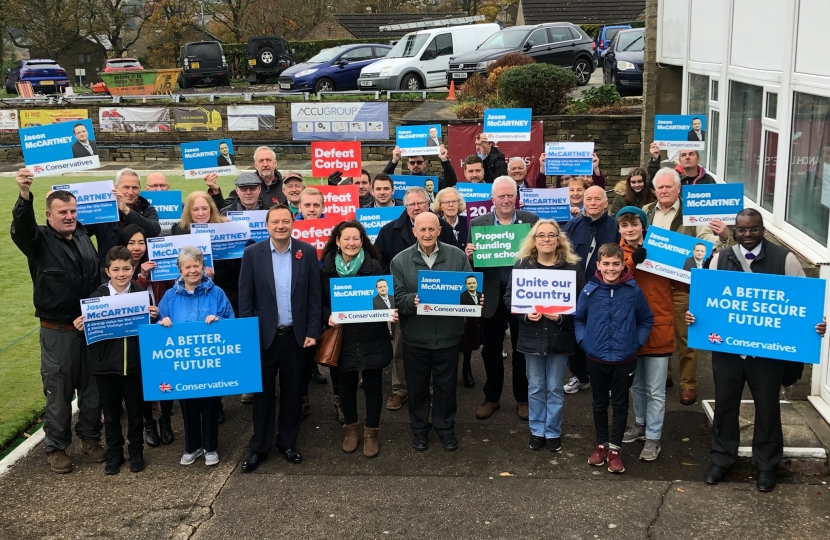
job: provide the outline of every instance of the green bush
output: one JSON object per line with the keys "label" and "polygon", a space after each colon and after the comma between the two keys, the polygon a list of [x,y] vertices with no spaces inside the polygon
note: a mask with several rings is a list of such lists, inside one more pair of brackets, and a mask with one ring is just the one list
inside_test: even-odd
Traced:
{"label": "green bush", "polygon": [[593,87],[583,92],[582,99],[590,108],[602,107],[617,104],[623,100],[614,84],[604,84],[597,87]]}
{"label": "green bush", "polygon": [[575,74],[569,69],[548,64],[530,64],[509,69],[504,72],[499,79],[499,90],[501,99],[516,102],[518,107],[527,108],[532,108],[535,115],[550,115],[561,114],[570,101],[569,94],[577,87],[577,80]]}

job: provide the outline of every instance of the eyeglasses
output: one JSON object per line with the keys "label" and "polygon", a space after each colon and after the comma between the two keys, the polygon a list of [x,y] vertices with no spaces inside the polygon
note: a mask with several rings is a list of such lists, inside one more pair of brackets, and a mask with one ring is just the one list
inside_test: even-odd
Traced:
{"label": "eyeglasses", "polygon": [[407,162],[411,165],[421,165],[426,161],[422,160],[410,160]]}
{"label": "eyeglasses", "polygon": [[443,205],[445,204],[448,205],[455,205],[459,204],[459,201],[457,200],[445,200],[441,201],[442,206]]}
{"label": "eyeglasses", "polygon": [[760,232],[762,228],[763,227],[757,226],[747,228],[745,227],[736,227],[734,231],[738,234],[744,234],[749,233],[756,234]]}
{"label": "eyeglasses", "polygon": [[547,234],[541,233],[540,234],[536,234],[534,238],[538,240],[554,240],[558,238],[558,234],[554,233]]}
{"label": "eyeglasses", "polygon": [[259,186],[253,185],[255,186],[248,185],[246,186],[237,186],[237,191],[246,192],[251,191],[255,191]]}
{"label": "eyeglasses", "polygon": [[417,202],[409,203],[405,204],[405,207],[408,208],[423,207],[428,206],[428,201],[419,201],[421,202]]}

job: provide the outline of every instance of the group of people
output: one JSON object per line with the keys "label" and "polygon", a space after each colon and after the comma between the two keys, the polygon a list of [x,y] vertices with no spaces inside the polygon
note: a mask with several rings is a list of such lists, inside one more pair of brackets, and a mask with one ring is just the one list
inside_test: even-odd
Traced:
{"label": "group of people", "polygon": [[[482,318],[418,315],[418,270],[475,271],[464,200],[456,188],[457,179],[443,144],[438,156],[443,170],[436,191],[411,186],[401,200],[394,199],[391,175],[403,159],[397,147],[383,173],[347,178],[335,173],[328,182],[356,184],[362,207],[402,206],[400,217],[384,225],[373,244],[358,221],[343,221],[334,228],[319,262],[313,246],[292,237],[293,221],[325,218],[323,196],[296,172],[279,173],[275,152],[264,146],[254,152],[254,172],[239,174],[227,199],[211,174],[204,178],[208,190],[189,193],[172,234],[189,234],[191,224],[223,222],[228,211],[267,210],[268,239],[247,246],[241,260],[217,261],[208,268],[200,249],[188,246],[178,253],[179,278],[168,281],[149,281],[155,263],[147,259],[146,239],[161,232],[155,210],[140,194],[139,174],[123,168],[115,179],[119,222],[86,226],[78,222],[75,196],[62,190],[47,194],[46,225],[37,225],[33,205],[32,172],[24,168],[15,177],[21,192],[13,210],[12,239],[28,260],[33,281],[36,315],[41,321],[41,369],[46,400],[45,447],[53,472],[70,473],[75,465],[65,452],[71,441],[71,398],[77,390],[80,412],[75,428],[84,452],[114,475],[126,461],[120,414],[126,408],[130,471],[143,470],[143,447],[172,443],[171,401],[144,402],[137,337],[85,345],[79,302],[84,298],[148,290],[152,322],[165,326],[198,320],[208,324],[236,317],[258,317],[263,392],[241,396],[243,403],[251,403],[254,430],[241,471],[254,471],[274,447],[292,464],[303,461],[296,442],[302,421],[309,412],[308,381],[325,379],[314,362],[314,350],[324,331],[339,324],[331,316],[330,280],[359,276],[394,275],[393,323],[373,322],[344,325],[339,366],[330,370],[334,409],[344,429],[343,452],[356,452],[361,440],[357,404],[358,388],[364,391],[363,454],[370,458],[378,455],[381,411],[383,407],[382,369],[392,365],[392,387],[385,409],[398,410],[407,402],[414,450],[427,450],[432,429],[446,452],[458,448],[455,425],[459,355],[463,352],[463,386],[474,388],[470,355],[480,348],[486,376],[477,418],[485,421],[501,408],[505,358],[510,356],[517,416],[529,422],[531,449],[561,450],[564,394],[591,389],[597,445],[587,462],[624,473],[620,444],[644,441],[639,459],[652,462],[659,456],[667,387],[672,385],[670,359],[676,350],[680,359],[681,404],[696,402],[696,354],[686,346],[686,327],[695,321],[689,311],[688,285],[636,269],[645,258],[644,235],[649,226],[674,230],[713,242],[720,256],[706,263],[709,268],[744,271],[734,257],[752,252],[751,271],[795,275],[801,270],[791,253],[765,241],[762,216],[751,208],[740,212],[733,230],[718,221],[696,227],[682,226],[681,185],[714,181],[699,165],[696,151],[683,151],[677,170],[659,167],[659,149],[654,144],[648,170],[632,169],[610,210],[598,156],[591,176],[558,179],[571,195],[572,219],[560,224],[521,209],[519,188],[544,185],[544,174],[528,180],[525,160],[505,157],[485,136],[476,138],[477,153],[464,160],[465,181],[491,183],[493,210],[472,220],[469,226],[531,225],[514,265],[483,269]],[[746,380],[756,399],[756,434],[753,446],[760,490],[772,490],[783,447],[777,397],[783,361],[714,353],[716,408],[712,437],[712,463],[705,481],[719,483],[737,456],[739,397]],[[511,269],[573,270],[579,297],[574,315],[511,314]],[[202,456],[208,466],[218,463],[218,427],[224,416],[221,398],[181,399],[185,445],[180,464],[190,465]],[[425,175],[425,157],[409,156],[405,162],[409,175]],[[152,173],[145,183],[148,191],[170,188],[162,173]],[[626,428],[630,393],[633,399],[635,424]],[[507,328],[511,339],[509,356],[503,349]],[[279,415],[274,394],[279,376]],[[562,384],[568,367],[573,377]],[[609,431],[608,406],[614,411]],[[107,448],[100,443],[103,426]],[[98,239],[97,253],[89,237]]]}

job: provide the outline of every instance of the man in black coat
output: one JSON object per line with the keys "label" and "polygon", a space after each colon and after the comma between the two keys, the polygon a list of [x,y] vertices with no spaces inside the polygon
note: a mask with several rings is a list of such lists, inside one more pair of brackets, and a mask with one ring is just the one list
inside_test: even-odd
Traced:
{"label": "man in black coat", "polygon": [[226,142],[219,143],[219,148],[220,154],[217,159],[217,166],[221,167],[234,165],[234,156],[229,151],[229,146]]}
{"label": "man in black coat", "polygon": [[[277,162],[276,153],[267,146],[261,146],[254,151],[254,165],[257,175],[262,182],[262,186],[259,196],[262,208],[267,209],[277,204],[286,204],[287,199],[283,191],[283,177],[277,169]],[[204,176],[205,184],[209,187],[208,191],[219,210],[234,203],[238,197],[236,190],[231,191],[227,198],[223,200],[221,190],[216,182],[219,176],[215,173],[211,173]]]}
{"label": "man in black coat", "polygon": [[395,305],[393,295],[389,295],[389,286],[387,280],[383,279],[379,279],[376,283],[376,289],[379,293],[373,297],[373,310],[381,310],[394,309]]}
{"label": "man in black coat", "polygon": [[478,284],[477,279],[474,275],[470,275],[465,280],[465,290],[461,293],[459,303],[462,305],[480,305],[481,301],[482,293],[477,290]]}
{"label": "man in black coat", "polygon": [[507,175],[507,163],[504,154],[497,148],[493,142],[489,141],[486,134],[481,133],[476,136],[476,151],[478,156],[483,160],[484,166],[484,182],[492,184],[496,178]]}
{"label": "man in black coat", "polygon": [[97,146],[94,140],[89,140],[88,131],[84,123],[78,123],[73,128],[73,133],[77,140],[72,146],[73,158],[90,157],[88,156],[98,155]]}

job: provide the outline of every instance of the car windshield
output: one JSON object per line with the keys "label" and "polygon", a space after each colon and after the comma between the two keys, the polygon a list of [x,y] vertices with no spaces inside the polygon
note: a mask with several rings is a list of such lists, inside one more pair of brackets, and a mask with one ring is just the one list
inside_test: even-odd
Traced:
{"label": "car windshield", "polygon": [[610,42],[617,33],[624,29],[625,28],[610,28],[606,30],[605,39],[607,43]]}
{"label": "car windshield", "polygon": [[496,33],[491,36],[479,47],[479,50],[486,49],[511,48],[518,48],[522,43],[528,32],[527,30],[515,30],[504,30]]}
{"label": "car windshield", "polygon": [[120,60],[111,60],[107,62],[108,66],[115,67],[140,67],[139,61],[132,59],[122,59]]}
{"label": "car windshield", "polygon": [[324,49],[314,56],[307,61],[307,63],[323,63],[332,61],[336,57],[345,51],[348,47],[344,47],[336,47]]}
{"label": "car windshield", "polygon": [[199,44],[190,44],[188,48],[188,56],[204,59],[210,59],[217,58],[221,55],[219,45],[215,43],[203,43]]}
{"label": "car windshield", "polygon": [[624,32],[619,35],[619,41],[617,50],[622,51],[640,52],[644,50],[644,32]]}
{"label": "car windshield", "polygon": [[31,61],[26,63],[26,66],[36,68],[58,68],[58,63],[51,61],[35,61],[33,62]]}
{"label": "car windshield", "polygon": [[410,34],[405,36],[395,45],[385,57],[386,58],[407,58],[414,57],[420,50],[426,41],[430,38],[431,34]]}

